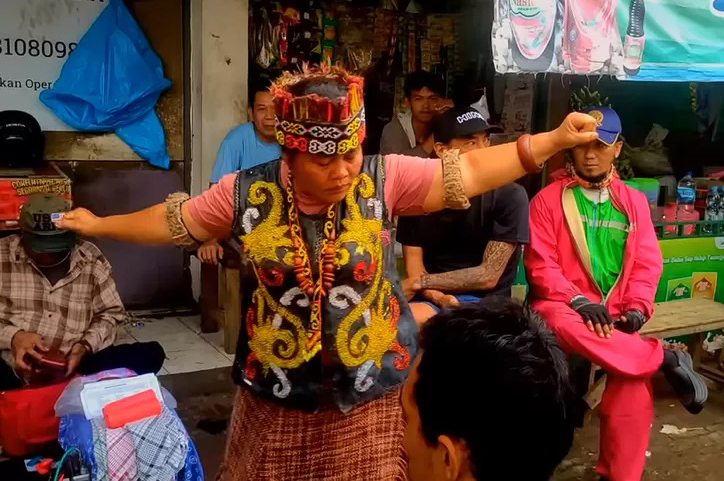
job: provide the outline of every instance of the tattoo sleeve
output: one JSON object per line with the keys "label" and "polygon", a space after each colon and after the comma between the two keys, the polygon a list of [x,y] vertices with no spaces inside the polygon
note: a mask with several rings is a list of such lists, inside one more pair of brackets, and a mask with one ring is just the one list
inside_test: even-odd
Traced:
{"label": "tattoo sleeve", "polygon": [[445,292],[456,292],[472,290],[489,290],[496,286],[504,270],[516,248],[518,244],[506,242],[490,241],[486,247],[483,258],[483,263],[479,266],[437,274],[426,274],[421,277],[421,288],[426,289],[436,289]]}

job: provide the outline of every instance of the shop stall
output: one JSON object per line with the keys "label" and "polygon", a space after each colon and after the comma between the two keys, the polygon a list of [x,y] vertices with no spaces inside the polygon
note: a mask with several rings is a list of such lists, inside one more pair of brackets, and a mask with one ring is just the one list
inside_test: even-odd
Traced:
{"label": "shop stall", "polygon": [[259,75],[275,76],[283,70],[296,70],[307,64],[312,65],[341,63],[348,69],[366,77],[367,132],[366,153],[376,153],[383,127],[404,105],[403,84],[405,74],[419,70],[435,72],[445,79],[448,94],[452,95],[463,70],[460,51],[461,13],[443,5],[433,10],[402,9],[392,3],[375,1],[362,2],[326,1],[299,2],[291,0],[279,2],[257,0],[250,3],[249,38],[250,80]]}
{"label": "shop stall", "polygon": [[[724,271],[724,199],[721,189],[724,166],[720,120],[724,106],[724,69],[718,58],[724,42],[724,15],[722,2],[646,2],[642,0],[592,3],[579,0],[536,2],[497,0],[492,35],[492,49],[496,70],[505,74],[544,73],[548,96],[547,123],[550,128],[569,111],[595,105],[612,106],[621,117],[625,144],[617,166],[621,177],[631,186],[644,192],[649,200],[664,260],[664,269],[655,300],[660,303],[697,297],[724,303],[724,285],[720,282]],[[711,332],[704,345],[712,351],[722,348],[724,340],[720,332]],[[527,291],[522,265],[516,281],[517,296],[524,297]],[[565,161],[559,157],[550,163],[544,184]],[[669,340],[673,344],[687,342],[683,337]]]}
{"label": "shop stall", "polygon": [[[189,190],[191,163],[189,152],[187,78],[189,1],[157,0],[150,2],[124,2],[135,25],[123,21],[123,26],[135,27],[138,36],[146,39],[167,81],[158,87],[162,92],[155,103],[154,138],[164,152],[162,167],[152,165],[141,149],[134,150],[109,128],[90,127],[78,130],[40,98],[47,92],[56,89],[64,66],[77,59],[81,41],[109,5],[118,5],[117,1],[99,1],[17,0],[0,3],[0,111],[22,111],[37,119],[44,138],[43,165],[30,167],[12,166],[7,148],[0,149],[0,230],[15,229],[20,206],[29,193],[51,191],[71,197],[75,205],[86,207],[100,215],[118,214],[140,209],[161,201],[171,192]],[[130,308],[167,308],[191,303],[190,279],[184,254],[176,249],[139,247],[106,240],[95,240],[112,265],[119,291],[124,302]],[[116,73],[137,74],[139,65],[131,69],[119,58],[115,68],[107,71],[108,81],[119,83]],[[88,96],[98,94],[98,90],[91,88],[92,76],[87,76]],[[88,64],[88,73],[98,66]],[[101,47],[103,43],[93,42],[92,47]]]}

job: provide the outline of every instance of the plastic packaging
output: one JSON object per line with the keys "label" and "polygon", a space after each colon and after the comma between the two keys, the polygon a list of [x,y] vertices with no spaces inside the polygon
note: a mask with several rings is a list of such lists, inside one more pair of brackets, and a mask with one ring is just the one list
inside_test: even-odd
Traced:
{"label": "plastic packaging", "polygon": [[81,131],[114,132],[140,156],[149,161],[153,166],[169,168],[170,159],[166,150],[164,131],[154,109],[159,97],[172,83],[164,77],[161,61],[151,48],[144,34],[127,9],[122,0],[110,0],[108,5],[81,39],[76,48],[66,61],[58,79],[49,90],[42,91],[39,98],[57,117],[70,126]]}
{"label": "plastic packaging", "polygon": [[[81,401],[81,392],[85,384],[89,382],[95,382],[100,380],[129,377],[129,375],[134,375],[134,372],[123,369],[117,369],[115,370],[107,371],[91,377],[79,377],[74,379],[70,382],[56,402],[54,406],[56,417],[60,418],[65,416],[74,415],[84,415],[84,410]],[[176,410],[177,403],[174,397],[161,385],[161,392],[165,406]]]}

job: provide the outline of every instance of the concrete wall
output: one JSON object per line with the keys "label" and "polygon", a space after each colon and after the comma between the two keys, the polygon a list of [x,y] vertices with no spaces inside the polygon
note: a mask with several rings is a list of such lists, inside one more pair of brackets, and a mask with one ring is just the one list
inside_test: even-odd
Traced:
{"label": "concrete wall", "polygon": [[[219,145],[231,128],[247,120],[248,92],[248,34],[249,0],[191,0],[191,149],[192,153],[191,194],[197,195],[206,190]],[[199,289],[199,264],[197,258],[191,257],[191,268],[194,295],[198,297]]]}
{"label": "concrete wall", "polygon": [[193,155],[192,180],[192,194],[198,194],[207,188],[210,175],[219,145],[230,128],[247,121],[248,49],[248,0],[191,0],[192,5],[191,22],[192,148]]}

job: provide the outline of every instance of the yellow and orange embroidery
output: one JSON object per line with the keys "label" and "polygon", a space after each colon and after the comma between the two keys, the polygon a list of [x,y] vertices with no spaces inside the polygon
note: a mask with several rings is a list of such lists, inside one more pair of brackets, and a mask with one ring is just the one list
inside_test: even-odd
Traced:
{"label": "yellow and orange embroidery", "polygon": [[[283,198],[281,190],[274,183],[259,181],[252,183],[249,189],[248,200],[251,205],[258,206],[267,201],[271,196],[271,204],[268,216],[249,232],[240,237],[241,244],[248,258],[257,266],[264,261],[278,262],[282,261],[286,264],[291,265],[293,261],[293,253],[289,250],[292,246],[292,241],[288,234],[289,228],[286,224],[281,222],[282,214]],[[276,251],[281,248],[287,248],[287,253],[281,260]]]}
{"label": "yellow and orange embroidery", "polygon": [[[343,364],[348,367],[358,367],[372,360],[378,368],[382,368],[382,359],[385,353],[391,350],[397,336],[396,321],[390,322],[394,310],[391,293],[392,287],[389,281],[382,281],[383,271],[381,263],[383,252],[381,235],[383,224],[381,219],[364,218],[355,199],[355,192],[358,188],[362,198],[372,198],[375,194],[374,185],[371,178],[365,174],[361,174],[355,180],[345,199],[349,213],[349,218],[341,220],[344,230],[337,240],[338,253],[344,253],[338,257],[339,265],[347,265],[350,257],[347,245],[355,244],[355,255],[370,254],[370,263],[377,266],[367,293],[352,310],[340,323],[336,335],[337,352]],[[404,357],[404,349],[395,347],[397,353]],[[399,316],[399,305],[396,312]]]}
{"label": "yellow and orange embroidery", "polygon": [[[381,218],[365,218],[356,200],[357,191],[364,199],[374,199],[376,186],[368,175],[360,174],[353,183],[345,199],[349,217],[341,220],[342,231],[335,241],[336,255],[335,264],[338,269],[349,265],[353,250],[355,256],[368,255],[370,260],[357,262],[352,276],[368,284],[365,295],[356,294],[351,298],[354,308],[340,321],[335,337],[336,351],[342,363],[349,368],[364,367],[359,385],[367,386],[366,373],[373,364],[381,369],[384,355],[389,352],[396,354],[393,365],[398,370],[405,370],[410,364],[409,352],[396,341],[399,304],[392,292],[392,284],[383,278],[383,222]],[[288,393],[288,381],[279,369],[294,369],[313,358],[321,349],[321,342],[309,343],[308,332],[312,326],[305,326],[305,321],[294,314],[282,300],[277,300],[268,292],[268,286],[279,286],[282,272],[277,268],[263,269],[258,265],[265,261],[294,265],[293,255],[294,250],[288,225],[282,221],[283,194],[276,184],[260,181],[252,184],[247,198],[251,206],[258,206],[271,199],[271,204],[267,217],[240,238],[248,258],[252,261],[259,284],[253,295],[252,304],[245,317],[250,350],[244,375],[250,380],[257,376],[256,369],[250,366],[260,366],[265,377],[271,369],[280,381],[279,393]],[[297,306],[309,308],[309,300],[301,289],[294,288],[298,290]]]}

